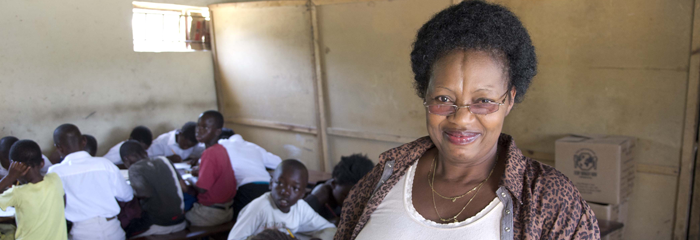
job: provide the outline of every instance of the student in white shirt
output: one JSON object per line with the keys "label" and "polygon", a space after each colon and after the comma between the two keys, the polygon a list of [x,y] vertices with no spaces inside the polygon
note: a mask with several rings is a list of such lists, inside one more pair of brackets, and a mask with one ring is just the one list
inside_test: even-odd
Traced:
{"label": "student in white shirt", "polygon": [[275,229],[293,236],[299,234],[309,235],[313,238],[325,239],[332,239],[336,231],[335,226],[316,213],[306,202],[298,200],[304,196],[306,187],[308,183],[308,172],[305,166],[297,160],[289,159],[282,162],[276,169],[270,182],[272,192],[264,194],[247,205],[241,212],[236,223],[228,236],[228,240],[242,240],[262,232],[266,229]]}
{"label": "student in white shirt", "polygon": [[[16,142],[20,140],[13,136],[8,136],[0,139],[0,176],[5,176],[8,174],[8,170],[10,166],[10,161],[9,154],[11,146]],[[43,160],[45,165],[40,169],[40,175],[45,176],[49,168],[52,164],[46,156],[42,155]]]}
{"label": "student in white shirt", "polygon": [[[128,140],[134,140],[138,141],[143,144],[144,149],[148,149],[150,147],[153,140],[153,136],[151,132],[147,127],[143,126],[139,126],[133,129]],[[103,157],[108,159],[116,165],[123,164],[120,153],[120,146],[126,141],[122,141],[110,149]]]}
{"label": "student in white shirt", "polygon": [[126,202],[133,199],[133,191],[114,164],[105,158],[90,156],[85,150],[86,140],[75,125],[69,124],[63,124],[54,131],[54,143],[58,152],[64,159],[62,163],[52,166],[48,171],[58,174],[62,181],[66,197],[65,218],[74,223],[68,237],[73,240],[92,239],[119,240],[125,239],[125,234],[117,217],[120,211],[117,201]]}
{"label": "student in white shirt", "polygon": [[[153,141],[147,151],[149,158],[164,156],[174,163],[181,162],[187,159],[193,159],[197,160],[205,148],[204,144],[199,144],[195,136],[196,122],[188,122],[183,125],[181,129],[172,131],[162,134]],[[196,149],[198,148],[203,148],[200,150]],[[199,155],[195,156],[197,152]]]}
{"label": "student in white shirt", "polygon": [[270,175],[266,169],[273,169],[283,161],[280,157],[267,151],[263,148],[253,143],[243,140],[242,136],[234,133],[230,138],[217,141],[227,150],[235,176],[237,183],[237,192],[234,201],[234,217],[249,203],[269,190]]}
{"label": "student in white shirt", "polygon": [[[86,145],[84,150],[89,153],[92,157],[96,156],[97,148],[97,141],[95,137],[91,135],[85,134],[82,135],[86,138]],[[47,158],[51,164],[57,164],[59,163],[63,160],[59,153],[55,151],[51,153],[51,155]]]}

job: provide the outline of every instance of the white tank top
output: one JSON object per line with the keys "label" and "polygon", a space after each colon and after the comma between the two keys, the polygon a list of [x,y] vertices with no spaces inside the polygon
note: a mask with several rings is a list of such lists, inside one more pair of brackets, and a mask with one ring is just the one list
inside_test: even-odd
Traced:
{"label": "white tank top", "polygon": [[474,216],[458,223],[441,224],[424,218],[415,209],[412,202],[412,189],[417,161],[390,191],[379,206],[372,214],[369,221],[355,239],[362,240],[387,239],[465,239],[496,240],[500,239],[500,224],[503,208],[503,204],[498,198],[494,198],[487,206]]}

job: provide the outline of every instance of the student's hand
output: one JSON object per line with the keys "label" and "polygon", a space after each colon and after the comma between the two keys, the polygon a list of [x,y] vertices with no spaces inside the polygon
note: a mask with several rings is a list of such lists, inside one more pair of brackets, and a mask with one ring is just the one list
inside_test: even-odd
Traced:
{"label": "student's hand", "polygon": [[192,159],[190,163],[191,167],[194,167],[198,165],[199,159]]}
{"label": "student's hand", "polygon": [[173,163],[178,163],[182,162],[182,160],[180,156],[176,154],[173,154],[175,155],[169,156],[166,158],[169,160]]}
{"label": "student's hand", "polygon": [[22,163],[13,161],[10,166],[10,168],[7,177],[14,180],[17,180],[18,178],[23,176],[29,171],[30,167]]}
{"label": "student's hand", "polygon": [[198,177],[199,171],[199,167],[196,166],[192,168],[191,172],[192,176]]}

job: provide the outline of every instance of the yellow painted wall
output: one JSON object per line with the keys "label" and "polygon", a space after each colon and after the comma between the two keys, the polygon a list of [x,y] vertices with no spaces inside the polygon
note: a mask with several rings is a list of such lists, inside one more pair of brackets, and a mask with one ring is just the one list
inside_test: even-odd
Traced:
{"label": "yellow painted wall", "polygon": [[[131,1],[123,0],[92,1],[88,0],[54,1],[48,0],[4,1],[0,4],[0,22],[2,26],[0,54],[0,136],[13,135],[23,139],[35,139],[47,154],[52,150],[52,131],[61,123],[75,123],[84,133],[94,135],[99,143],[98,155],[104,153],[114,144],[127,138],[132,127],[143,124],[151,129],[155,135],[180,127],[185,121],[194,121],[202,111],[216,108],[216,98],[213,77],[213,66],[210,52],[176,53],[133,53],[131,25],[132,7]],[[207,5],[205,1],[178,0],[178,4]]]}

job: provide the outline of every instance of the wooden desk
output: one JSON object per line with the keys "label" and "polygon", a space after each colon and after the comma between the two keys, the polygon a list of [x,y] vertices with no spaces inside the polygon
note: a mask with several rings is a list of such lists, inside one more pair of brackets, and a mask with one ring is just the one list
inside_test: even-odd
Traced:
{"label": "wooden desk", "polygon": [[609,221],[603,220],[598,220],[598,224],[600,229],[600,237],[602,238],[607,235],[617,230],[622,228],[624,226],[622,223]]}

